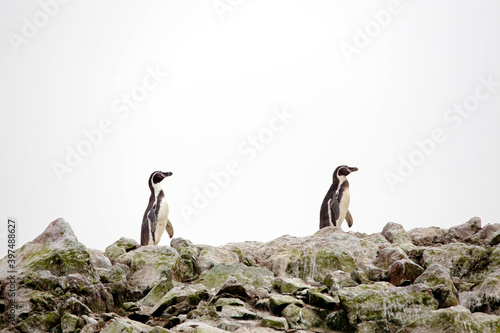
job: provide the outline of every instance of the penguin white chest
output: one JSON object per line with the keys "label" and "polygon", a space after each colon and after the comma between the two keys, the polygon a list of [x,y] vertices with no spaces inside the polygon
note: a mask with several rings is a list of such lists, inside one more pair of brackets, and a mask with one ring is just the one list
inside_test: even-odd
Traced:
{"label": "penguin white chest", "polygon": [[337,226],[341,228],[341,225],[345,219],[348,209],[350,201],[350,196],[349,187],[345,187],[342,192],[342,196],[339,203],[339,218],[337,221]]}
{"label": "penguin white chest", "polygon": [[163,199],[160,203],[160,208],[158,214],[155,232],[155,246],[160,240],[162,235],[165,230],[167,223],[168,219],[169,209],[168,205],[165,199]]}

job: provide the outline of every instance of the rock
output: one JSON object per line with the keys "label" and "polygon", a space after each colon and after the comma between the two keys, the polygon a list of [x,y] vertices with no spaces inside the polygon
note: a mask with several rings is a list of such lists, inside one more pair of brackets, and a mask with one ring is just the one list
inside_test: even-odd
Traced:
{"label": "rock", "polygon": [[78,316],[87,315],[91,313],[92,312],[89,307],[84,304],[74,297],[72,297],[68,299],[59,307],[58,312],[62,315],[66,314],[67,313],[72,314]]}
{"label": "rock", "polygon": [[390,281],[390,283],[396,286],[400,286],[412,284],[418,276],[419,277],[424,271],[424,269],[409,259],[403,259],[393,262],[389,267],[387,271]]}
{"label": "rock", "polygon": [[128,252],[136,249],[139,248],[139,244],[134,240],[132,239],[121,237],[120,239],[116,241],[105,249],[105,255],[112,261]]}
{"label": "rock", "polygon": [[500,232],[500,223],[495,223],[497,224],[488,224],[476,233],[469,237],[464,240],[468,243],[469,243],[482,246],[487,245],[494,245],[496,244],[491,244],[492,239],[495,235],[496,233]]}
{"label": "rock", "polygon": [[129,267],[130,271],[127,280],[131,287],[141,292],[151,289],[154,282],[158,280],[163,276],[167,276],[171,274],[178,279],[182,279],[182,262],[180,256],[176,250],[170,247],[165,247],[153,245],[149,245],[140,247],[123,254],[115,259],[115,263],[123,264]]}
{"label": "rock", "polygon": [[307,295],[307,303],[313,306],[324,309],[331,310],[336,310],[340,309],[340,301],[337,294],[335,298],[316,291],[308,290]]}
{"label": "rock", "polygon": [[287,331],[289,327],[286,319],[278,317],[270,316],[269,316],[262,318],[261,325],[265,327],[270,327],[278,330],[282,330]]}
{"label": "rock", "polygon": [[162,277],[159,281],[155,282],[152,288],[145,297],[140,300],[137,304],[142,309],[147,311],[145,312],[150,312],[148,308],[154,307],[170,290],[174,288],[172,280],[171,273],[170,276]]}
{"label": "rock", "polygon": [[349,323],[353,328],[364,322],[379,322],[387,327],[392,327],[394,331],[412,322],[425,313],[437,309],[438,303],[433,297],[431,291],[421,285],[413,285],[405,287],[396,287],[389,283],[385,282],[377,282],[372,285],[364,285],[342,289],[336,292],[338,294],[342,307],[346,312]]}
{"label": "rock", "polygon": [[351,274],[339,270],[329,273],[325,276],[324,283],[330,291],[334,291],[338,290],[342,288],[356,286],[357,284],[351,276]]}
{"label": "rock", "polygon": [[373,263],[374,265],[386,270],[396,261],[405,259],[409,259],[407,255],[401,248],[397,247],[386,247],[388,248],[381,249],[377,258]]}
{"label": "rock", "polygon": [[326,323],[327,327],[335,331],[346,332],[354,332],[355,329],[350,324],[346,314],[344,310],[340,310],[338,311],[334,311],[329,314],[327,318]]}
{"label": "rock", "polygon": [[408,235],[411,239],[414,245],[419,246],[435,246],[439,244],[445,244],[445,237],[447,230],[437,227],[429,227],[427,228],[416,228],[409,231]]}
{"label": "rock", "polygon": [[419,318],[405,327],[400,332],[404,333],[415,332],[451,332],[449,333],[473,332],[490,333],[497,332],[500,327],[500,317],[484,315],[474,316],[465,308],[461,306],[455,306],[449,308],[432,311],[424,314]]}
{"label": "rock", "polygon": [[392,222],[388,222],[384,227],[382,231],[382,234],[387,240],[388,241],[393,244],[412,244],[412,241],[404,229],[402,225]]}
{"label": "rock", "polygon": [[446,234],[445,238],[447,242],[463,242],[477,233],[481,230],[481,219],[478,217],[473,217],[467,222],[461,225],[450,228]]}
{"label": "rock", "polygon": [[220,288],[229,276],[233,276],[243,285],[251,284],[255,287],[271,287],[272,282],[274,279],[273,273],[265,268],[249,267],[241,263],[236,263],[234,264],[218,264],[211,269],[202,273],[199,281],[208,288]]}
{"label": "rock", "polygon": [[269,305],[271,310],[275,315],[280,316],[282,311],[289,305],[292,304],[302,307],[304,306],[304,303],[300,300],[296,299],[295,297],[283,295],[272,295],[269,299]]}
{"label": "rock", "polygon": [[84,322],[79,317],[66,313],[61,319],[61,329],[63,333],[71,333],[76,331],[79,326],[79,321]]}
{"label": "rock", "polygon": [[160,316],[165,312],[172,315],[186,314],[195,309],[198,304],[203,300],[208,300],[210,295],[204,285],[198,284],[197,285],[176,287],[170,290],[153,308],[150,314],[156,317]]}
{"label": "rock", "polygon": [[18,326],[18,328],[22,333],[27,333],[50,332],[53,328],[59,324],[61,317],[58,312],[54,311],[43,314],[36,314],[29,317],[21,322]]}
{"label": "rock", "polygon": [[221,310],[223,306],[245,306],[245,302],[238,298],[220,298],[216,300],[212,300],[213,305],[217,308]]}
{"label": "rock", "polygon": [[101,333],[114,333],[118,332],[137,333],[168,333],[168,330],[158,326],[154,327],[149,326],[133,320],[117,317],[109,322],[101,331]]}
{"label": "rock", "polygon": [[98,250],[94,249],[88,249],[88,251],[90,255],[90,261],[91,265],[95,268],[110,269],[112,268],[112,264],[109,258],[105,255],[103,251]]}
{"label": "rock", "polygon": [[208,270],[217,265],[222,263],[229,264],[237,263],[239,260],[238,256],[235,252],[225,249],[206,245],[198,246],[199,255],[197,261],[197,266],[200,273]]}
{"label": "rock", "polygon": [[249,296],[246,290],[241,283],[239,283],[237,279],[233,276],[229,276],[219,290],[216,295],[217,296],[222,296],[227,297],[226,295],[234,297],[238,297],[244,300],[249,298]]}
{"label": "rock", "polygon": [[[16,250],[16,267],[18,278],[22,280],[25,276],[33,272],[50,271],[51,274],[58,277],[74,273],[79,273],[86,276],[92,282],[96,282],[99,280],[95,270],[91,264],[90,255],[86,247],[78,241],[70,226],[65,220],[60,218],[50,223],[43,233],[27,244]],[[8,275],[7,261],[9,257],[5,256],[0,262],[0,280],[5,280]]]}
{"label": "rock", "polygon": [[298,278],[276,278],[273,282],[273,288],[277,291],[282,294],[292,295],[300,291],[311,287],[312,286],[308,285]]}
{"label": "rock", "polygon": [[236,305],[238,306],[230,305],[226,305],[221,307],[220,313],[221,317],[236,319],[241,320],[252,320],[258,317],[256,313],[252,311],[251,311],[244,306]]}
{"label": "rock", "polygon": [[324,231],[320,231],[313,236],[300,238],[289,236],[284,236],[276,239],[263,245],[252,254],[258,264],[267,268],[273,272],[277,277],[297,277],[304,280],[313,279],[316,281],[323,281],[325,276],[331,271],[339,269],[350,273],[355,267],[354,252],[358,258],[364,257],[363,250],[357,238],[347,234],[329,234]]}
{"label": "rock", "polygon": [[450,269],[450,277],[456,277],[460,279],[460,281],[474,284],[478,284],[484,278],[485,272],[485,268],[488,264],[489,258],[487,250],[481,247],[472,245],[468,245],[461,243],[451,243],[439,247],[427,248],[423,251],[422,260],[421,260],[424,268],[429,267],[431,264],[436,263]]}
{"label": "rock", "polygon": [[489,243],[489,245],[494,246],[500,244],[500,231],[499,231],[495,233],[491,236]]}
{"label": "rock", "polygon": [[323,327],[327,314],[327,312],[321,313],[324,315],[321,316],[311,308],[307,307],[300,307],[295,304],[289,304],[282,312],[282,316],[287,319],[288,324],[290,328],[295,329],[308,329],[313,327],[318,328]]}
{"label": "rock", "polygon": [[[376,266],[371,264],[367,264],[362,266],[367,278],[372,281],[389,281],[389,276],[387,271]],[[407,259],[403,259],[401,260],[405,260]]]}
{"label": "rock", "polygon": [[485,310],[484,312],[493,314],[500,315],[500,271],[491,274],[486,277],[480,286],[476,289],[474,291],[483,302],[485,306]]}
{"label": "rock", "polygon": [[197,266],[198,249],[194,245],[191,241],[181,238],[173,238],[171,241],[171,247],[177,250],[181,257],[182,264],[179,271],[179,281],[186,282],[192,281],[197,278],[199,274]]}
{"label": "rock", "polygon": [[447,269],[443,266],[439,264],[432,264],[413,282],[416,283],[422,283],[431,288],[435,298],[439,303],[439,308],[444,308],[459,305],[458,296],[458,292],[454,285],[452,280]]}

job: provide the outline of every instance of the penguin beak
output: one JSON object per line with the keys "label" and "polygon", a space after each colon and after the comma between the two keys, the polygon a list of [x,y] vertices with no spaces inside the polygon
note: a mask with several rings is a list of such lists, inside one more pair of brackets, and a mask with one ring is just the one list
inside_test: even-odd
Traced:
{"label": "penguin beak", "polygon": [[162,172],[162,174],[164,177],[165,178],[173,175],[173,173],[171,172]]}
{"label": "penguin beak", "polygon": [[358,168],[356,167],[348,167],[349,172],[353,172],[358,171]]}

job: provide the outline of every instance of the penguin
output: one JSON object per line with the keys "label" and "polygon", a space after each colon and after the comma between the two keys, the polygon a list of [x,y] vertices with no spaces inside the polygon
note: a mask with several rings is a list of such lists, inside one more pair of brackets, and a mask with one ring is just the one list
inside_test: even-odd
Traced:
{"label": "penguin", "polygon": [[353,220],[348,208],[350,200],[349,183],[345,177],[352,172],[358,171],[358,168],[341,165],[336,168],[333,174],[333,181],[322,203],[320,213],[320,229],[330,226],[336,226],[340,228],[345,218],[349,227],[352,227]]}
{"label": "penguin", "polygon": [[154,171],[149,178],[148,183],[151,193],[148,205],[143,217],[141,232],[141,245],[154,245],[158,244],[165,229],[171,238],[173,237],[173,228],[168,218],[169,208],[167,203],[164,197],[164,193],[161,187],[161,181],[167,177],[171,176],[173,172]]}

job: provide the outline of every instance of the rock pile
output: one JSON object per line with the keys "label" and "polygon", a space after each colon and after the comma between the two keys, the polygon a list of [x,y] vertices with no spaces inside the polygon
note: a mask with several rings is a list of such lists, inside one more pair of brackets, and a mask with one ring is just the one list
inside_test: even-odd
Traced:
{"label": "rock pile", "polygon": [[16,251],[16,324],[10,324],[7,315],[11,299],[8,295],[9,278],[7,257],[0,260],[0,327],[3,332],[208,332],[274,332],[278,331],[335,332],[500,332],[500,224],[481,226],[480,218],[473,218],[466,223],[449,229],[419,228],[407,232],[398,223],[388,223],[379,234],[346,233],[334,227],[325,228],[308,237],[283,236],[268,243],[251,242],[233,243],[218,247],[194,244],[187,239],[173,238],[170,246],[140,246],[135,240],[122,238],[102,251],[89,249],[78,241],[69,224],[62,219],[54,220],[42,234]]}

